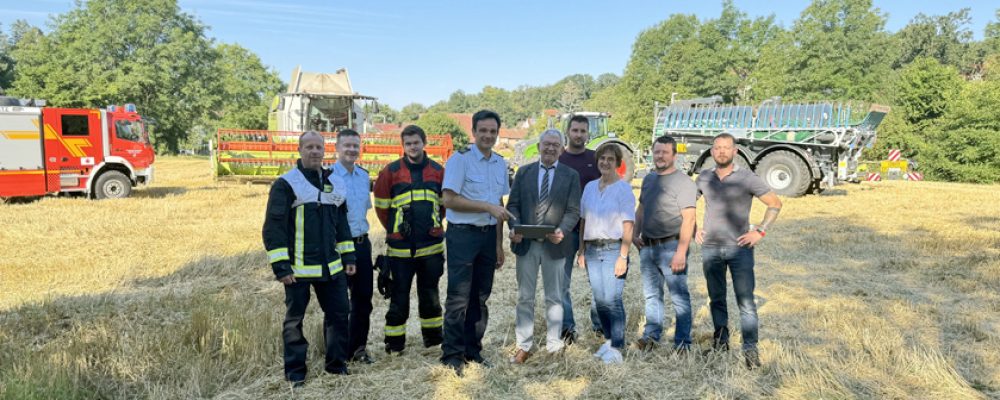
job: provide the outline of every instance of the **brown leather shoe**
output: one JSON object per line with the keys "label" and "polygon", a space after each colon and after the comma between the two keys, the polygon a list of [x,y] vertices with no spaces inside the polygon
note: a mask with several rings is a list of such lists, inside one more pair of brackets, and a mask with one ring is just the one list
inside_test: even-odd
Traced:
{"label": "brown leather shoe", "polygon": [[518,349],[517,353],[509,359],[511,364],[524,364],[528,358],[532,355],[532,353],[521,349]]}

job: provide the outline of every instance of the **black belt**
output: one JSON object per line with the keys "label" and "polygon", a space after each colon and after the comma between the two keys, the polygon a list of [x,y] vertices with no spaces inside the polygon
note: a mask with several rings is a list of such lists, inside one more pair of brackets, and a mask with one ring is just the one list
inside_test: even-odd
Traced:
{"label": "black belt", "polygon": [[448,223],[448,229],[454,229],[475,231],[482,232],[487,232],[496,228],[496,225],[488,225],[480,226],[469,224],[464,224]]}
{"label": "black belt", "polygon": [[363,234],[359,236],[352,238],[353,242],[356,244],[361,244],[366,240],[368,239],[368,234]]}
{"label": "black belt", "polygon": [[615,244],[619,244],[622,242],[621,239],[599,239],[597,240],[586,240],[585,243],[590,246],[595,246],[595,247],[611,245]]}
{"label": "black belt", "polygon": [[644,246],[654,246],[665,243],[675,240],[679,240],[679,234],[660,238],[644,238]]}

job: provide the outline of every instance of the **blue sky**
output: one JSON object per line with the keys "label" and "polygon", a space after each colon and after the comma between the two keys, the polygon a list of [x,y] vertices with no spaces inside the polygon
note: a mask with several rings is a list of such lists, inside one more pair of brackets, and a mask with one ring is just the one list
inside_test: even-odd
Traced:
{"label": "blue sky", "polygon": [[[237,43],[257,53],[265,64],[276,69],[285,82],[297,64],[307,71],[328,72],[347,66],[355,91],[374,96],[397,109],[413,101],[431,105],[459,89],[473,94],[487,85],[510,89],[523,85],[547,85],[573,73],[601,74],[607,72],[622,74],[636,34],[675,13],[694,14],[705,20],[719,15],[721,1],[670,1],[627,0],[611,2],[571,1],[380,1],[356,2],[311,0],[291,1],[253,0],[179,0],[182,9],[210,26],[209,35],[222,42]],[[967,7],[971,9],[972,29],[977,39],[982,38],[985,25],[992,20],[1000,4],[994,1],[952,0],[875,0],[875,5],[888,15],[887,30],[896,31],[918,14],[939,15]],[[0,0],[0,23],[5,31],[14,20],[23,19],[44,29],[49,15],[65,12],[73,7],[73,0]],[[736,1],[737,7],[753,16],[775,15],[779,23],[789,28],[809,2],[805,0]]]}

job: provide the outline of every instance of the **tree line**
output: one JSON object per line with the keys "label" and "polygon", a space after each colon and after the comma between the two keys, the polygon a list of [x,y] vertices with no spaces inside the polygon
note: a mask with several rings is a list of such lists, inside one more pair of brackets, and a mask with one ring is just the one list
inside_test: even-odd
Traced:
{"label": "tree line", "polygon": [[522,87],[509,91],[489,86],[472,95],[457,90],[446,100],[427,107],[415,103],[405,106],[393,117],[412,120],[422,112],[466,112],[483,107],[499,111],[510,124],[536,116],[541,109],[605,111],[613,114],[609,128],[641,147],[650,146],[654,103],[668,103],[675,92],[679,98],[722,96],[725,102],[755,104],[778,95],[786,102],[829,100],[853,100],[892,106],[892,111],[880,127],[877,145],[865,153],[868,160],[883,160],[890,149],[901,149],[929,179],[992,183],[1000,182],[1000,9],[994,20],[986,26],[982,40],[974,40],[968,8],[936,16],[919,14],[896,33],[885,31],[887,15],[872,5],[872,0],[814,0],[787,29],[775,22],[774,16],[751,18],[729,0],[725,0],[719,17],[702,20],[693,15],[675,14],[640,33],[632,46],[632,54],[621,77],[606,73],[595,79],[588,75],[572,75],[550,86]]}
{"label": "tree line", "polygon": [[153,130],[156,149],[161,152],[175,152],[179,149],[197,147],[214,134],[217,127],[266,128],[267,112],[271,99],[285,87],[274,69],[266,68],[256,54],[236,44],[217,43],[206,35],[207,26],[191,15],[181,12],[176,0],[151,0],[140,2],[125,0],[90,0],[79,3],[72,11],[50,18],[48,33],[21,20],[11,25],[10,34],[0,33],[0,85],[8,95],[46,99],[49,105],[63,107],[101,107],[112,104],[135,103],[142,114],[155,120]]}
{"label": "tree line", "polygon": [[[490,108],[504,116],[506,127],[534,118],[544,128],[543,110],[612,112],[610,128],[640,147],[650,146],[654,102],[668,102],[675,92],[679,98],[722,96],[726,102],[755,104],[778,95],[786,102],[825,100],[856,100],[892,106],[892,111],[880,127],[877,145],[866,152],[868,160],[882,160],[890,148],[900,148],[931,180],[1000,183],[1000,9],[977,41],[971,29],[970,10],[962,9],[942,15],[918,15],[896,33],[885,30],[887,15],[867,0],[813,0],[787,28],[776,22],[774,16],[751,18],[728,0],[724,0],[719,16],[702,20],[693,15],[674,14],[638,34],[623,74],[571,75],[550,85],[520,87],[510,90],[486,85],[479,93],[454,92],[447,99],[429,106],[413,103],[396,110],[381,106],[381,121],[404,123],[422,119],[443,132],[458,129],[440,115]],[[89,0],[50,20],[49,34],[20,20],[0,35],[0,88],[15,96],[45,98],[55,106],[94,107],[133,101],[143,114],[156,118],[156,147],[163,152],[202,144],[218,127],[265,128],[269,102],[284,86],[274,70],[266,67],[254,53],[236,44],[217,43],[206,35],[207,26],[180,10],[176,0],[152,0],[140,3],[124,0]]]}

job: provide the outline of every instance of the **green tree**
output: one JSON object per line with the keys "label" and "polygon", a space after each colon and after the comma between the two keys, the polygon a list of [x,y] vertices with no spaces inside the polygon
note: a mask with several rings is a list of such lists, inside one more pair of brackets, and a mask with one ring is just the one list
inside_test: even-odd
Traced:
{"label": "green tree", "polygon": [[584,100],[585,100],[585,94],[582,87],[578,83],[571,81],[564,84],[560,97],[557,104],[559,112],[566,113],[580,111]]}
{"label": "green tree", "polygon": [[0,26],[0,96],[4,93],[5,88],[9,88],[11,83],[13,82],[14,70],[14,60],[11,55],[13,42],[3,31],[1,23]]}
{"label": "green tree", "polygon": [[175,0],[153,0],[142,2],[123,0],[93,0],[78,3],[75,9],[52,19],[50,35],[31,35],[22,37],[14,51],[17,70],[12,92],[21,96],[49,99],[51,105],[71,107],[93,107],[130,102],[136,103],[141,114],[156,120],[157,145],[160,150],[175,151],[188,134],[189,130],[210,111],[219,109],[222,99],[219,82],[212,79],[217,55],[205,33],[205,26],[180,10]]}
{"label": "green tree", "polygon": [[727,0],[719,17],[701,22],[695,16],[675,14],[659,24],[640,33],[633,45],[632,53],[621,80],[615,86],[615,94],[601,93],[601,102],[614,105],[610,128],[618,132],[627,140],[644,147],[650,145],[654,103],[667,103],[676,94],[680,98],[720,95],[727,101],[743,101],[753,97],[755,90],[753,71],[766,46],[777,38],[782,30],[773,23],[773,17],[750,19]]}
{"label": "green tree", "polygon": [[912,19],[909,24],[896,33],[894,37],[899,54],[893,64],[893,68],[899,68],[911,62],[920,57],[931,57],[943,64],[953,66],[967,73],[971,67],[970,50],[973,39],[972,31],[968,28],[971,22],[970,10],[966,8],[956,12],[952,12],[942,16],[928,16],[921,13]]}
{"label": "green tree", "polygon": [[896,84],[894,104],[897,108],[893,109],[906,117],[907,122],[915,124],[936,119],[943,116],[948,106],[952,102],[964,83],[955,67],[944,65],[934,58],[923,57],[915,60],[900,71]]}
{"label": "green tree", "polygon": [[632,46],[632,53],[621,80],[616,87],[617,108],[613,110],[612,127],[619,131],[626,140],[648,146],[651,140],[646,133],[652,130],[652,111],[655,100],[662,102],[670,99],[671,94],[675,92],[685,95],[692,95],[693,89],[687,86],[691,80],[690,73],[698,63],[698,51],[701,47],[696,39],[700,24],[695,16],[675,14],[655,26],[641,32]]}
{"label": "green tree", "polygon": [[202,116],[200,123],[191,128],[185,139],[179,143],[178,147],[199,151],[207,148],[208,140],[212,139],[218,128],[267,130],[267,116],[274,96],[283,90],[285,86],[275,71],[264,66],[257,55],[239,45],[231,44],[221,44],[215,47],[217,54],[214,66],[211,71],[212,80],[218,82],[221,91],[220,102],[215,110]]}
{"label": "green tree", "polygon": [[442,113],[424,113],[415,123],[419,126],[429,135],[451,135],[454,149],[463,149],[469,145],[468,135],[458,122]]}
{"label": "green tree", "polygon": [[216,63],[223,91],[223,106],[217,114],[220,119],[219,126],[246,129],[267,129],[267,113],[275,95],[282,91],[285,86],[274,69],[267,69],[256,54],[238,45],[232,44],[222,44],[217,47],[219,57]]}
{"label": "green tree", "polygon": [[375,123],[400,123],[400,112],[394,109],[387,104],[378,104],[378,112],[374,112],[375,110],[373,107],[366,104],[363,109],[369,117],[369,120]]}
{"label": "green tree", "polygon": [[885,158],[890,149],[901,149],[904,157],[919,161],[928,157],[939,148],[933,133],[939,131],[943,123],[941,119],[948,110],[949,104],[953,103],[965,84],[955,67],[943,65],[934,58],[922,57],[905,66],[893,79],[890,102],[893,106],[892,111],[879,128],[877,144],[871,149],[866,151],[867,157],[880,160]]}
{"label": "green tree", "polygon": [[985,62],[985,79],[968,82],[954,100],[949,103],[940,127],[933,134],[933,152],[929,152],[922,159],[923,169],[931,178],[954,181],[981,183],[1000,183],[1000,55],[992,55]]}
{"label": "green tree", "polygon": [[983,51],[985,54],[990,55],[1000,53],[1000,9],[995,10],[995,17],[994,21],[987,23],[987,24],[984,30],[984,39],[982,43]]}
{"label": "green tree", "polygon": [[794,99],[871,99],[876,92],[880,90],[890,73],[891,44],[890,37],[884,30],[886,17],[879,9],[872,7],[872,0],[814,0],[794,23],[790,32],[781,36],[774,44],[763,52],[764,64],[757,71],[762,90],[759,97],[781,96]]}
{"label": "green tree", "polygon": [[405,123],[415,121],[419,119],[421,115],[427,112],[427,108],[419,103],[410,103],[403,107],[399,112],[399,123]]}

